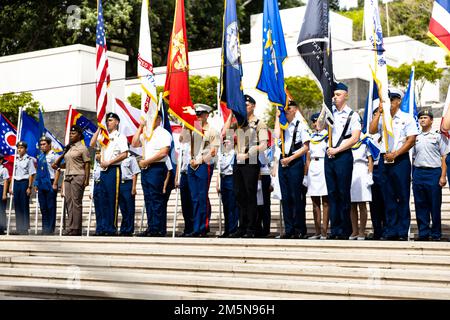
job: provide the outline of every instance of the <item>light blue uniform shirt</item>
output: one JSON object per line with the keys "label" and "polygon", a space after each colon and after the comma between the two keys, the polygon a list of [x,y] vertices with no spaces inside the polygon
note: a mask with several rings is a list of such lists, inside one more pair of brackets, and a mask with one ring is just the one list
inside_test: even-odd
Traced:
{"label": "light blue uniform shirt", "polygon": [[121,162],[121,179],[122,181],[131,180],[133,176],[140,173],[141,171],[138,165],[136,158],[134,156],[130,156]]}
{"label": "light blue uniform shirt", "polygon": [[36,171],[33,159],[29,156],[26,154],[21,158],[20,159],[19,155],[15,161],[15,169],[14,178],[15,180],[19,180],[28,179],[31,175],[36,174]]}
{"label": "light blue uniform shirt", "polygon": [[412,149],[413,165],[417,167],[437,168],[441,167],[441,157],[447,154],[448,139],[444,137],[438,132],[434,132],[430,131],[425,133],[421,132],[416,138],[416,143]]}

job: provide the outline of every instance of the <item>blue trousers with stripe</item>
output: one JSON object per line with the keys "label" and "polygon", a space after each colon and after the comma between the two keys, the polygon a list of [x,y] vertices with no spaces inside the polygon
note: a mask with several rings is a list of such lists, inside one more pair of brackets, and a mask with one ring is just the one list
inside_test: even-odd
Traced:
{"label": "blue trousers with stripe", "polygon": [[209,224],[211,212],[211,206],[208,194],[210,183],[213,172],[213,166],[208,164],[202,164],[194,171],[190,166],[188,169],[188,177],[193,207],[194,227],[193,229],[194,233],[205,234],[209,231]]}
{"label": "blue trousers with stripe", "polygon": [[223,209],[225,221],[225,228],[224,233],[228,235],[236,232],[238,227],[239,215],[239,211],[234,193],[233,180],[233,175],[222,175],[220,183],[220,189],[223,206]]}
{"label": "blue trousers with stripe", "polygon": [[325,174],[328,193],[331,236],[336,236],[344,238],[348,238],[352,234],[351,218],[350,214],[351,206],[351,197],[350,193],[353,169],[353,156],[351,150],[347,150],[338,154],[333,158],[325,157]]}
{"label": "blue trousers with stripe", "polygon": [[109,234],[115,234],[117,230],[118,206],[119,190],[121,175],[121,171],[120,166],[110,166],[107,170],[101,171],[100,176],[100,194],[101,202],[100,204],[102,208],[101,211],[102,219],[101,219],[104,231]]}
{"label": "blue trousers with stripe", "polygon": [[[413,186],[412,184],[416,213],[416,218],[419,231],[419,237],[424,238],[429,238],[430,236],[434,239],[441,239],[441,215],[442,193],[442,189],[439,183],[440,177],[442,172],[441,168],[426,169],[414,167],[413,170]],[[430,218],[431,216],[432,225],[430,229]]]}
{"label": "blue trousers with stripe", "polygon": [[286,168],[279,164],[279,176],[280,188],[282,196],[282,202],[283,216],[285,227],[285,233],[288,235],[294,235],[301,234],[306,235],[307,230],[306,225],[306,221],[304,201],[301,200],[304,196],[300,187],[302,183],[304,175],[304,162],[302,158],[298,158],[289,164]]}
{"label": "blue trousers with stripe", "polygon": [[[38,198],[40,209],[42,216],[42,230],[44,234],[53,234],[55,229],[56,217],[56,201],[57,193],[52,189],[47,191],[39,190],[38,194]],[[53,185],[53,180],[52,183]]]}
{"label": "blue trousers with stripe", "polygon": [[394,164],[388,164],[384,163],[382,166],[382,172],[385,183],[382,189],[386,212],[386,225],[383,236],[386,237],[400,237],[407,238],[410,224],[410,207],[409,203],[410,197],[411,173],[411,164],[408,152],[396,158]]}
{"label": "blue trousers with stripe", "polygon": [[193,209],[192,202],[191,193],[189,185],[189,181],[187,173],[181,173],[180,180],[180,184],[179,189],[180,187],[181,202],[184,221],[185,224],[184,229],[184,234],[189,234],[193,232],[194,219],[193,218]]}
{"label": "blue trousers with stripe", "polygon": [[147,233],[159,233],[163,235],[167,233],[164,228],[167,218],[164,214],[164,210],[163,208],[165,201],[163,193],[164,182],[168,170],[165,163],[154,163],[148,168],[141,171],[141,180],[143,191],[148,224]]}
{"label": "blue trousers with stripe", "polygon": [[30,197],[26,193],[27,188],[29,183],[29,179],[25,179],[21,180],[14,180],[14,188],[13,192],[14,196],[14,202],[16,221],[16,231],[19,233],[27,233],[30,226],[30,214],[29,203]]}
{"label": "blue trousers with stripe", "polygon": [[119,207],[121,212],[122,218],[120,229],[121,234],[131,234],[134,232],[135,210],[135,196],[132,195],[132,191],[133,181],[131,180],[126,180],[121,182],[119,190]]}

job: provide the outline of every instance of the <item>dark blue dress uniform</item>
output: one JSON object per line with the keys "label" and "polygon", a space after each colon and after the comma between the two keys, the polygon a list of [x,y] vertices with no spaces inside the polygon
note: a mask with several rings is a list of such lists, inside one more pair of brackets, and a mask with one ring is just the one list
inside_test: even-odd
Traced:
{"label": "dark blue dress uniform", "polygon": [[[351,219],[350,213],[351,209],[351,186],[353,167],[353,156],[350,148],[337,154],[331,158],[325,155],[325,175],[328,194],[330,225],[330,238],[348,239],[352,232]],[[339,146],[351,137],[352,132],[356,130],[361,130],[361,123],[359,115],[347,105],[340,111],[333,105],[333,114],[335,122],[332,131],[331,136],[332,148],[340,147]]]}
{"label": "dark blue dress uniform", "polygon": [[[432,132],[431,130],[427,132],[422,132],[417,136],[415,145],[412,150],[413,162],[413,190],[416,213],[416,218],[419,231],[419,240],[427,240],[431,237],[433,241],[441,239],[441,215],[442,193],[442,188],[439,183],[442,173],[442,159],[447,153],[448,140],[442,136],[439,132]],[[430,115],[422,112],[418,115]],[[430,229],[430,215],[432,222],[432,226]]]}
{"label": "dark blue dress uniform", "polygon": [[[102,201],[101,204],[102,208],[101,213],[103,216],[101,220],[103,225],[105,235],[117,235],[117,225],[119,204],[119,193],[121,178],[121,170],[120,163],[116,163],[111,165],[105,169],[101,168],[100,179],[100,192]],[[119,131],[115,130],[109,134],[109,142],[107,146],[102,148],[102,161],[110,161],[116,158],[120,154],[128,151],[128,146],[126,137],[118,132]]]}
{"label": "dark blue dress uniform", "polygon": [[135,195],[132,194],[133,184],[133,177],[141,172],[136,159],[134,156],[130,156],[121,162],[121,181],[119,191],[119,207],[122,215],[122,219],[120,229],[120,234],[123,236],[130,236],[134,233],[135,210]]}
{"label": "dark blue dress uniform", "polygon": [[56,206],[57,190],[52,189],[55,177],[55,171],[51,166],[56,160],[57,156],[54,151],[50,150],[47,154],[41,153],[38,157],[38,161],[36,178],[34,184],[38,190],[38,197],[39,205],[42,216],[42,234],[53,234],[55,229],[56,219]]}
{"label": "dark blue dress uniform", "polygon": [[[26,153],[23,157],[17,156],[15,163],[15,171],[13,192],[14,194],[14,203],[16,219],[16,229],[17,233],[22,234],[27,234],[30,226],[30,213],[29,204],[30,196],[28,196],[26,192],[28,188],[31,190],[32,185],[29,184],[29,177],[35,174],[36,172],[33,159],[29,156]],[[21,142],[18,143],[19,147]]]}
{"label": "dark blue dress uniform", "polygon": [[223,151],[219,156],[219,162],[221,167],[220,174],[220,191],[223,205],[223,209],[225,221],[225,229],[222,237],[225,237],[237,231],[239,218],[239,213],[234,193],[233,184],[233,164],[235,160],[235,151],[231,150],[227,152],[226,150],[221,150]]}
{"label": "dark blue dress uniform", "polygon": [[[141,180],[144,197],[148,226],[144,234],[148,236],[164,236],[167,232],[165,227],[167,218],[164,214],[164,208],[165,200],[163,192],[164,184],[168,170],[166,163],[168,155],[159,161],[151,163],[148,167],[141,170]],[[171,146],[172,138],[171,134],[162,127],[158,126],[153,131],[152,137],[148,140],[141,133],[141,143],[143,147],[145,159],[149,159],[159,152],[162,149]]]}
{"label": "dark blue dress uniform", "polygon": [[188,174],[187,175],[190,158],[190,143],[181,143],[181,153],[180,176],[179,187],[180,191],[182,211],[183,216],[184,220],[184,230],[182,236],[185,236],[193,233],[193,227],[194,223],[193,216],[193,209],[192,204],[191,193],[189,185]]}
{"label": "dark blue dress uniform", "polygon": [[[209,227],[211,212],[211,206],[208,195],[211,179],[213,174],[214,166],[212,159],[209,163],[202,163],[194,168],[189,165],[188,170],[188,178],[193,208],[194,223],[192,236],[205,236],[209,231]],[[202,128],[204,136],[201,139],[195,131],[192,135],[191,144],[191,157],[197,161],[197,163],[202,162],[203,156],[209,153],[211,147],[218,147],[217,134],[215,130],[208,124]]]}
{"label": "dark blue dress uniform", "polygon": [[[282,198],[282,203],[285,232],[284,237],[289,238],[298,237],[304,239],[307,233],[305,212],[306,196],[301,187],[303,182],[305,161],[303,155],[291,161],[287,166],[282,166],[281,159],[278,169],[279,179]],[[301,119],[300,115],[297,111],[295,118],[289,123],[288,127],[284,132],[284,140],[285,158],[291,156],[300,150],[305,143],[309,143],[310,139],[310,134],[306,126]]]}
{"label": "dark blue dress uniform", "polygon": [[3,165],[4,159],[3,160],[3,155],[0,155],[0,235],[4,234],[4,233],[6,229],[6,209],[7,199],[3,200],[3,194],[6,197],[8,191],[7,189],[8,185],[8,181],[10,177],[7,168],[6,169]]}
{"label": "dark blue dress uniform", "polygon": [[[394,163],[388,163],[384,161],[385,149],[385,144],[382,140],[381,145],[382,150],[378,167],[382,175],[382,180],[384,183],[382,189],[385,206],[386,220],[386,224],[383,233],[383,239],[394,240],[398,238],[407,240],[410,224],[410,196],[411,174],[411,164],[408,152],[396,157]],[[414,117],[399,110],[392,118],[392,123],[394,138],[388,135],[388,142],[389,152],[394,152],[400,149],[408,136],[416,136],[419,132]],[[378,132],[382,132],[382,124],[381,118],[378,127]]]}

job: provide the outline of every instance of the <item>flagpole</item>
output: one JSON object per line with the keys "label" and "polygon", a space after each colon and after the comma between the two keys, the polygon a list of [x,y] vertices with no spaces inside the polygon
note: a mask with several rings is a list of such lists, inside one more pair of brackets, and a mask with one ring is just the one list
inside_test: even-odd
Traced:
{"label": "flagpole", "polygon": [[[219,153],[217,166],[218,168],[218,183],[220,191],[219,194],[219,236],[222,235],[222,200],[221,191],[222,193],[221,186],[221,158],[223,142],[222,139],[222,134],[223,126],[222,129],[219,133]],[[220,108],[220,80],[217,84],[217,107],[220,114],[219,116],[223,119],[222,113]]]}
{"label": "flagpole", "polygon": [[[62,210],[60,222],[60,229],[59,236],[62,236],[63,224],[65,212],[65,192],[64,188],[65,174],[65,169],[62,169],[63,173],[61,192],[63,194],[62,205]],[[72,124],[72,105],[70,105],[69,108],[69,117],[66,128],[65,137],[65,141],[64,141],[66,148],[70,140],[70,128]]]}
{"label": "flagpole", "polygon": [[[14,181],[16,164],[17,156],[17,147],[15,147],[14,162],[12,176],[11,180],[10,189],[12,191],[10,194],[10,199],[8,215],[7,231],[7,235],[11,234],[10,233],[10,223],[11,219],[12,205],[14,197]],[[18,124],[18,131],[16,137],[17,137],[16,142],[16,146],[19,141],[20,143],[21,135],[22,119],[22,115],[23,107],[19,107]],[[17,220],[16,222],[16,229],[17,227]]]}

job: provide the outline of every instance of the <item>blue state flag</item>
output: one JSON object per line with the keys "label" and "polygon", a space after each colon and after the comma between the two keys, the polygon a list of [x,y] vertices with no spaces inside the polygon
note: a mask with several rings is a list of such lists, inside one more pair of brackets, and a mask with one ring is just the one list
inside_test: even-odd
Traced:
{"label": "blue state flag", "polygon": [[39,148],[38,141],[40,136],[39,133],[39,125],[37,121],[32,117],[28,115],[25,111],[22,111],[22,118],[20,132],[19,136],[21,141],[27,142],[27,152],[29,156],[36,158],[39,152]]}
{"label": "blue state flag", "polygon": [[417,107],[415,96],[415,71],[414,66],[411,71],[410,76],[409,83],[407,89],[400,106],[400,110],[406,113],[411,115],[415,119],[417,127],[419,128],[418,116]]}
{"label": "blue state flag", "polygon": [[[32,157],[37,158],[40,152],[39,145],[39,140],[42,135],[42,132],[44,132],[46,136],[50,138],[52,142],[52,150],[60,154],[63,152],[64,147],[62,143],[58,141],[54,135],[43,126],[43,120],[41,120],[42,126],[34,118],[29,115],[24,111],[22,111],[22,115],[20,136],[20,140],[26,142],[28,146],[27,151],[28,155]],[[42,119],[42,115],[40,112],[39,118]]]}
{"label": "blue state flag", "polygon": [[239,29],[236,11],[236,0],[225,0],[225,9],[223,23],[222,63],[221,68],[221,80],[220,101],[226,105],[228,109],[232,110],[236,118],[239,125],[245,124],[247,120],[247,115],[246,104],[243,92],[242,79],[243,74],[242,67],[241,54],[239,40]]}
{"label": "blue state flag", "polygon": [[44,135],[50,139],[51,141],[52,149],[55,153],[60,154],[62,154],[64,149],[64,145],[48,130],[45,126],[43,115],[41,108],[39,108],[39,117],[38,130],[39,134],[38,138],[42,137]]}
{"label": "blue state flag", "polygon": [[266,93],[271,104],[278,106],[281,112],[280,119],[280,124],[283,129],[287,128],[287,121],[284,110],[286,106],[287,98],[284,79],[283,63],[287,56],[287,52],[286,47],[283,30],[281,22],[277,0],[267,0],[264,2],[263,25],[263,45],[262,49],[263,55],[263,59],[260,76],[256,88]]}

